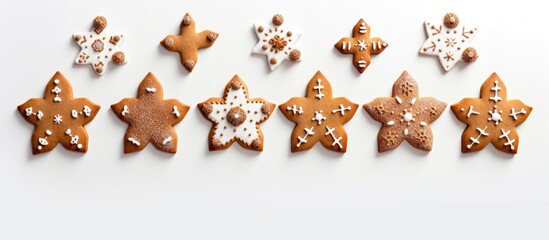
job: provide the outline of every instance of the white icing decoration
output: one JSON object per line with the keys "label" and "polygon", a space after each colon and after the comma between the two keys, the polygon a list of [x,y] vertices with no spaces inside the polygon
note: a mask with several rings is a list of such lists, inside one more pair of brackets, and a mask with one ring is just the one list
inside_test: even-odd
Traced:
{"label": "white icing decoration", "polygon": [[76,110],[72,110],[71,113],[72,118],[77,118],[78,116],[78,112]]}
{"label": "white icing decoration", "polygon": [[45,139],[47,138],[39,138],[38,140],[40,145],[43,145],[44,146],[49,144],[47,140]]}
{"label": "white icing decoration", "polygon": [[327,125],[326,127],[327,133],[326,131],[325,135],[330,135],[332,137],[333,141],[334,142],[330,145],[335,146],[337,144],[341,150],[342,146],[340,142],[340,141],[342,138],[341,136],[337,138],[335,136],[333,133],[333,130],[334,132],[335,128],[329,128]]}
{"label": "white icing decoration", "polygon": [[151,93],[155,93],[156,92],[156,88],[147,87],[146,90],[147,92]]}
{"label": "white icing decoration", "polygon": [[386,123],[386,125],[391,126],[395,124],[395,122],[394,121],[390,121]]}
{"label": "white icing decoration", "polygon": [[350,51],[352,46],[351,42],[349,41],[345,42],[344,40],[342,43],[342,49],[345,50]]}
{"label": "white icing decoration", "polygon": [[78,135],[74,135],[74,136],[70,133],[72,132],[70,128],[69,128],[65,131],[65,135],[69,136],[70,138],[70,144],[72,145],[76,145],[78,149],[81,149],[82,147],[81,143],[80,145],[79,142],[79,137]]}
{"label": "white icing decoration", "polygon": [[27,117],[32,115],[33,114],[32,107],[29,107],[25,109],[25,113]]}
{"label": "white icing decoration", "polygon": [[[381,42],[379,41],[373,41],[372,44],[373,50],[375,50],[380,49],[381,51]],[[384,47],[386,44],[385,42],[385,44]]]}
{"label": "white icing decoration", "polygon": [[420,123],[421,126],[425,126],[428,124],[426,122],[422,121]]}
{"label": "white icing decoration", "polygon": [[60,80],[59,82],[59,79],[54,79],[54,84],[59,84]]}
{"label": "white icing decoration", "polygon": [[130,113],[127,105],[124,105],[123,108],[122,112],[121,110],[121,115],[123,116],[127,116],[125,115]]}
{"label": "white icing decoration", "polygon": [[55,87],[50,91],[55,94],[55,96],[53,100],[55,102],[61,102],[61,98],[59,96],[59,92],[60,94],[61,90],[60,88],[56,86],[57,87]]}
{"label": "white icing decoration", "polygon": [[[290,51],[296,48],[294,46],[301,36],[301,33],[288,29],[283,26],[284,24],[280,26],[276,26],[272,24],[258,24],[254,24],[255,32],[258,38],[258,42],[255,46],[252,52],[258,54],[266,55],[269,67],[271,71],[275,70],[284,60],[289,60]],[[277,35],[284,39],[287,43],[282,51],[271,51],[271,44],[268,43],[270,39],[274,38]],[[270,64],[270,59],[272,58],[276,59],[276,64]],[[269,46],[267,50],[263,50],[263,45]],[[260,26],[263,28],[263,32],[259,32],[258,30]],[[292,33],[291,36],[287,36],[288,31]]]}
{"label": "white icing decoration", "polygon": [[180,112],[178,110],[177,106],[173,106],[172,109],[172,114],[177,118],[181,117],[180,116]]}
{"label": "white icing decoration", "polygon": [[296,146],[299,147],[302,143],[306,143],[307,142],[306,138],[309,136],[310,136],[314,135],[313,128],[315,127],[312,127],[308,129],[306,128],[304,128],[304,129],[306,133],[303,137],[298,136],[298,139],[299,141]]}
{"label": "white icing decoration", "polygon": [[39,119],[37,120],[41,120],[43,116],[44,115],[42,111],[38,111],[36,114],[36,117]]}
{"label": "white icing decoration", "polygon": [[363,34],[367,33],[367,29],[364,22],[362,22],[360,27],[359,28],[359,33]]}
{"label": "white icing decoration", "polygon": [[500,81],[496,80],[495,82],[495,86],[491,88],[492,89],[490,90],[495,92],[493,97],[490,97],[488,98],[496,103],[499,101],[503,100],[502,99],[499,95],[498,97],[498,91],[502,90],[501,89],[501,87],[499,87],[498,82]]}
{"label": "white icing decoration", "polygon": [[140,142],[133,138],[129,137],[127,140],[133,144],[133,145],[140,146]]}
{"label": "white icing decoration", "polygon": [[[360,68],[366,68],[366,63],[368,63],[364,60],[358,60],[357,62]],[[361,59],[363,59],[362,56]]]}
{"label": "white icing decoration", "polygon": [[493,111],[489,111],[490,117],[489,116],[488,121],[494,121],[496,126],[501,122],[503,121],[503,118],[501,117],[501,113],[503,113],[503,111],[497,111],[496,107],[494,104],[494,109]]}
{"label": "white icing decoration", "polygon": [[321,91],[321,90],[325,88],[323,87],[325,86],[321,85],[321,79],[317,79],[317,85],[313,87],[313,89],[318,91],[318,94],[315,95],[316,98],[321,99],[325,96]]}
{"label": "white icing decoration", "polygon": [[89,117],[91,114],[91,108],[89,106],[85,105],[83,107],[83,112],[86,117]]}
{"label": "white icing decoration", "polygon": [[404,129],[403,133],[406,137],[409,133],[409,130],[407,128],[405,129]]}
{"label": "white icing decoration", "polygon": [[312,119],[312,121],[317,121],[319,126],[321,124],[323,120],[326,120],[326,116],[325,118],[322,114],[322,110],[318,111],[315,111],[315,115]]}
{"label": "white icing decoration", "polygon": [[417,99],[415,98],[414,98],[410,101],[410,105],[414,105],[416,103]]}
{"label": "white icing decoration", "polygon": [[77,148],[80,149],[84,146],[81,144],[77,144]]}
{"label": "white icing decoration", "polygon": [[358,43],[354,45],[358,47],[359,47],[360,52],[361,51],[366,50],[368,45],[366,44],[364,39],[360,40],[358,40]]}
{"label": "white icing decoration", "polygon": [[292,111],[292,114],[295,115],[296,113],[300,115],[303,113],[303,110],[301,106],[299,106],[299,110],[296,106],[296,105],[291,106],[293,107],[289,107],[285,108],[289,111]]}
{"label": "white icing decoration", "polygon": [[50,136],[52,133],[50,130],[46,130],[46,135]]}
{"label": "white icing decoration", "polygon": [[403,122],[407,124],[409,127],[411,124],[411,122],[415,121],[415,117],[414,119],[413,114],[411,111],[411,109],[407,110],[404,110],[404,113],[401,113],[400,116],[402,117],[401,122]]}
{"label": "white icing decoration", "polygon": [[395,96],[396,101],[400,104],[402,104],[402,102],[401,98],[397,96],[396,98]]}
{"label": "white icing decoration", "polygon": [[33,111],[33,108],[31,107],[29,107],[25,109],[25,115],[28,117],[32,115],[36,115],[37,119],[40,120],[41,120],[43,116],[43,112],[39,111],[38,110],[35,114]]}
{"label": "white icing decoration", "polygon": [[502,135],[499,136],[500,140],[501,138],[505,138],[506,139],[506,143],[504,143],[504,146],[510,146],[511,150],[514,150],[515,148],[513,144],[515,141],[515,139],[510,139],[509,136],[508,136],[511,131],[509,130],[505,131],[502,127],[501,129]]}
{"label": "white icing decoration", "polygon": [[344,107],[343,103],[342,105],[341,103],[339,106],[339,109],[332,110],[332,113],[335,113],[340,112],[340,113],[342,116],[345,115],[345,111],[349,111],[351,110],[351,106]]}
{"label": "white icing decoration", "polygon": [[[473,110],[473,106],[471,104],[468,111],[468,112],[466,116],[467,116],[468,119],[472,113],[473,114],[477,115],[480,113]],[[463,109],[462,111],[464,111]]]}
{"label": "white icing decoration", "polygon": [[518,112],[515,112],[515,108],[512,108],[511,110],[511,114],[510,112],[509,116],[513,117],[514,120],[518,120],[517,115],[521,114],[525,114],[527,113],[525,109],[524,108],[520,108],[522,109]]}
{"label": "white icing decoration", "polygon": [[455,66],[457,62],[462,61],[461,57],[464,50],[471,46],[471,41],[478,31],[477,28],[468,28],[460,26],[453,28],[449,28],[443,24],[435,25],[429,22],[425,22],[425,29],[428,37],[419,50],[419,53],[427,55],[432,55],[437,56],[444,70],[448,71]]}
{"label": "white icing decoration", "polygon": [[479,138],[482,136],[488,136],[490,135],[486,132],[484,131],[488,128],[487,127],[486,125],[484,129],[476,128],[477,131],[479,131],[479,135],[476,138],[470,137],[471,143],[466,147],[469,149],[475,144],[480,144]]}
{"label": "white icing decoration", "polygon": [[172,137],[170,136],[166,138],[162,141],[162,145],[164,145],[164,146],[168,144],[168,143],[172,141]]}
{"label": "white icing decoration", "polygon": [[57,114],[55,115],[53,120],[55,124],[61,124],[62,120],[62,116],[59,114]]}

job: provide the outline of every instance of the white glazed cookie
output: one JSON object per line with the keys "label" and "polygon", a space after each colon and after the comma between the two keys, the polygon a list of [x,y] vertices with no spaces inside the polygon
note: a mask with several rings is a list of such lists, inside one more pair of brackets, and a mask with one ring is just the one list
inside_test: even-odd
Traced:
{"label": "white glazed cookie", "polygon": [[284,60],[290,60],[293,62],[301,61],[301,53],[298,49],[294,49],[294,45],[301,35],[301,33],[293,31],[294,30],[284,28],[282,25],[284,21],[282,15],[276,14],[272,20],[272,24],[254,24],[255,32],[258,38],[258,42],[252,52],[258,54],[266,54],[269,67],[271,71],[275,70]]}
{"label": "white glazed cookie", "polygon": [[99,16],[94,19],[91,32],[78,32],[73,34],[73,38],[77,44],[81,47],[81,49],[74,63],[81,65],[86,64],[91,64],[93,69],[98,75],[102,75],[105,71],[109,62],[112,61],[116,64],[122,64],[126,62],[126,58],[124,52],[118,48],[124,43],[124,35],[120,34],[110,34],[104,30],[107,26],[107,21],[103,16]]}
{"label": "white glazed cookie", "polygon": [[479,57],[475,49],[475,48],[469,46],[471,41],[478,31],[477,28],[470,28],[459,25],[459,19],[455,13],[447,13],[444,18],[443,24],[435,24],[425,21],[425,28],[428,39],[423,44],[419,51],[421,54],[438,56],[440,63],[445,71],[449,71],[455,64],[461,60],[467,63],[472,63]]}

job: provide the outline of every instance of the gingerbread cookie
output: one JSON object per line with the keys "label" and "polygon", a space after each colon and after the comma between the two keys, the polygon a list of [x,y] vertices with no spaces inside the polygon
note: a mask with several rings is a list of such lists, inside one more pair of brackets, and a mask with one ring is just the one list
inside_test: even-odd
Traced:
{"label": "gingerbread cookie", "polygon": [[284,20],[283,15],[277,14],[272,17],[272,24],[254,24],[254,28],[258,39],[258,42],[252,51],[253,53],[266,55],[269,67],[271,71],[275,70],[284,60],[289,60],[293,62],[301,61],[301,53],[298,49],[294,49],[294,45],[301,35],[302,34],[290,29],[287,29],[282,26]]}
{"label": "gingerbread cookie", "polygon": [[160,44],[170,51],[178,52],[180,55],[180,59],[183,66],[191,73],[198,61],[198,50],[202,48],[208,48],[214,44],[219,35],[220,34],[207,30],[197,33],[195,27],[195,22],[187,12],[181,23],[179,35],[169,35],[162,40]]}
{"label": "gingerbread cookie", "polygon": [[126,62],[126,58],[124,52],[119,48],[124,42],[125,38],[123,34],[109,34],[105,29],[107,26],[107,21],[105,17],[99,16],[94,19],[91,32],[80,32],[73,34],[74,41],[79,45],[81,49],[75,61],[76,64],[91,64],[93,69],[98,75],[102,75],[105,71],[110,60],[116,64],[122,64]]}
{"label": "gingerbread cookie", "polygon": [[118,103],[112,105],[111,107],[120,120],[124,121],[129,125],[124,138],[124,153],[130,153],[139,151],[145,148],[150,141],[159,150],[170,153],[176,153],[178,138],[173,126],[182,121],[190,107],[175,99],[164,99],[162,85],[152,73],[148,73],[140,84],[138,88],[137,98],[126,98]]}
{"label": "gingerbread cookie", "polygon": [[347,134],[343,126],[347,122],[352,118],[357,110],[358,105],[350,101],[345,97],[333,98],[331,85],[322,73],[318,71],[309,82],[307,86],[305,98],[299,97],[292,98],[285,103],[279,106],[280,111],[291,121],[297,123],[291,135],[291,152],[297,152],[307,150],[313,147],[319,141],[328,149],[337,152],[346,152],[347,146]]}
{"label": "gingerbread cookie", "polygon": [[444,17],[442,24],[435,24],[425,21],[425,28],[428,39],[423,44],[419,51],[421,54],[438,56],[440,63],[445,71],[449,71],[455,64],[461,60],[467,63],[472,63],[479,57],[475,49],[475,48],[469,46],[471,41],[478,31],[477,28],[467,28],[464,26],[459,26],[459,19],[455,13],[447,13]]}
{"label": "gingerbread cookie", "polygon": [[428,151],[432,150],[433,142],[433,134],[429,124],[438,119],[445,109],[447,104],[431,97],[419,97],[419,88],[417,83],[407,71],[404,71],[394,84],[393,89],[392,97],[383,97],[374,99],[373,101],[364,105],[365,109],[373,119],[383,124],[378,134],[378,151],[383,152],[394,149],[400,145],[403,140],[407,140],[411,145],[418,149]]}
{"label": "gingerbread cookie", "polygon": [[43,99],[36,98],[30,99],[26,102],[18,106],[18,110],[27,121],[35,126],[31,141],[33,154],[45,153],[53,150],[59,142],[66,148],[73,151],[82,152],[86,152],[88,148],[88,136],[86,131],[84,125],[92,121],[101,107],[96,105],[86,98],[73,98],[73,93],[71,85],[68,81],[60,72],[56,72],[46,86]]}
{"label": "gingerbread cookie", "polygon": [[459,120],[468,125],[462,135],[462,146],[461,148],[463,153],[478,151],[482,150],[490,142],[499,150],[508,153],[516,154],[518,150],[519,138],[516,127],[525,121],[530,114],[533,108],[525,104],[519,100],[507,100],[507,93],[506,86],[495,72],[481,85],[480,98],[464,98],[459,102],[451,106],[452,111]]}
{"label": "gingerbread cookie", "polygon": [[363,73],[369,65],[371,61],[371,55],[376,55],[382,52],[388,45],[385,41],[378,37],[370,38],[370,26],[361,18],[354,27],[353,30],[353,38],[345,37],[340,39],[334,46],[337,50],[343,54],[353,54],[353,64],[357,70],[361,73]]}
{"label": "gingerbread cookie", "polygon": [[261,98],[249,99],[248,89],[245,83],[236,74],[226,86],[224,92],[224,98],[211,98],[197,105],[204,117],[214,124],[209,133],[209,150],[212,151],[225,149],[231,146],[235,140],[243,147],[252,150],[259,151],[263,151],[264,136],[258,125],[270,117],[276,105]]}

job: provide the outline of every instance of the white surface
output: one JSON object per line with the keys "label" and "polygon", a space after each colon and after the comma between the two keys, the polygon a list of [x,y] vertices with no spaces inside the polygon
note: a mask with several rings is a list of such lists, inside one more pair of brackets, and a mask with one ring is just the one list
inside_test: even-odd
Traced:
{"label": "white surface", "polygon": [[[254,1],[167,1],[160,3],[137,1],[2,1],[0,11],[2,26],[0,70],[2,81],[0,186],[0,239],[437,239],[548,239],[547,223],[549,214],[549,162],[547,156],[548,80],[545,74],[549,61],[546,7],[532,1],[511,2],[465,1],[321,1],[293,4],[281,0],[261,3]],[[435,137],[434,150],[428,154],[414,149],[407,143],[385,154],[376,153],[376,136],[380,125],[371,119],[362,108],[345,127],[349,135],[348,152],[344,155],[330,152],[319,145],[308,151],[296,154],[290,154],[290,135],[294,125],[277,112],[261,126],[266,138],[264,152],[257,154],[235,145],[226,151],[208,152],[207,137],[211,124],[203,118],[195,106],[209,97],[221,96],[224,87],[234,74],[239,74],[249,87],[252,97],[262,97],[274,103],[282,103],[291,97],[304,95],[307,82],[318,69],[331,81],[335,96],[345,96],[361,105],[376,97],[390,95],[393,83],[405,68],[418,80],[422,96],[432,96],[451,104],[465,97],[478,97],[480,84],[495,70],[507,85],[510,98],[518,98],[535,108],[529,119],[518,129],[520,136],[519,154],[513,157],[487,146],[483,152],[463,155],[460,151],[460,138],[465,125],[457,121],[448,108],[432,126]],[[32,156],[29,139],[34,129],[16,112],[16,106],[33,97],[42,97],[45,84],[58,69],[70,80],[76,95],[87,97],[103,107],[94,121],[86,127],[90,136],[89,153],[83,154],[70,152],[59,146],[51,153]],[[123,136],[127,126],[112,113],[109,106],[125,97],[134,97],[139,83],[149,70],[163,83],[166,97],[178,99],[192,107],[186,118],[175,128],[179,135],[179,150],[175,155],[161,153],[151,146],[135,154],[123,155]],[[463,24],[479,27],[479,32],[473,42],[480,54],[478,61],[466,67],[461,63],[445,74],[435,57],[419,56],[417,51],[425,39],[423,21],[440,19],[448,11],[457,12]],[[129,62],[121,67],[112,64],[101,78],[88,66],[77,66],[72,63],[79,50],[71,37],[73,32],[89,30],[95,15],[106,15],[111,32],[124,32],[128,36],[125,46]],[[275,12],[283,13],[286,22],[304,32],[297,45],[303,51],[303,61],[297,64],[285,63],[270,74],[264,55],[250,55],[256,40],[252,27],[254,22],[268,22]],[[197,30],[211,29],[221,34],[213,47],[200,51],[198,66],[191,75],[181,66],[178,55],[162,48],[159,43],[166,35],[178,33],[180,21],[187,11],[197,22]],[[359,75],[351,63],[351,55],[340,55],[332,45],[344,36],[350,36],[352,28],[359,18],[364,18],[372,28],[372,36],[380,36],[391,45],[382,54],[375,56],[365,74]]]}

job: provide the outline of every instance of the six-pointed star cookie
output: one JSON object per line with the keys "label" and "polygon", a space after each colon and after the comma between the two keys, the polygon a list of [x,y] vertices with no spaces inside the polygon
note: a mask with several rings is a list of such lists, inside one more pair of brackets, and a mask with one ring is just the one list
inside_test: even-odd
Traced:
{"label": "six-pointed star cookie", "polygon": [[73,98],[73,93],[71,85],[68,81],[60,72],[56,72],[46,86],[43,99],[34,98],[18,106],[18,110],[27,121],[35,126],[31,139],[33,154],[48,152],[54,149],[58,142],[66,148],[73,151],[86,152],[88,147],[88,134],[83,126],[93,120],[101,106],[96,105],[86,98]]}
{"label": "six-pointed star cookie", "polygon": [[180,25],[180,35],[169,35],[162,40],[160,44],[170,51],[179,52],[181,62],[186,69],[191,73],[198,61],[198,50],[202,48],[207,48],[213,45],[220,34],[207,30],[197,33],[195,27],[195,22],[187,12]]}
{"label": "six-pointed star cookie", "polygon": [[345,37],[340,39],[334,46],[337,50],[343,54],[353,54],[353,63],[356,69],[362,74],[371,62],[371,55],[376,55],[382,52],[388,45],[385,41],[378,37],[370,38],[370,26],[361,18],[354,27],[353,30],[353,38]]}
{"label": "six-pointed star cookie", "polygon": [[299,97],[295,97],[278,107],[288,119],[296,124],[291,136],[291,151],[295,152],[307,150],[313,147],[319,140],[327,149],[338,152],[346,152],[347,146],[347,135],[343,125],[353,117],[358,108],[358,104],[353,103],[344,97],[333,98],[331,85],[322,73],[318,71],[309,82],[307,86],[305,98]]}
{"label": "six-pointed star cookie", "polygon": [[120,119],[129,125],[124,138],[125,143],[124,148],[124,153],[128,153],[143,150],[150,141],[158,150],[170,153],[176,153],[178,138],[173,126],[182,121],[189,109],[188,106],[175,99],[163,100],[163,89],[161,84],[152,73],[148,73],[139,86],[138,91],[137,98],[126,98],[118,103],[112,105],[111,108]]}
{"label": "six-pointed star cookie", "polygon": [[292,48],[301,35],[302,34],[282,27],[284,20],[281,14],[276,14],[272,19],[272,24],[254,24],[255,31],[258,38],[258,42],[252,52],[258,54],[262,54],[266,55],[269,67],[271,71],[275,70],[284,60],[290,60],[293,62],[301,61],[301,52],[297,49]]}
{"label": "six-pointed star cookie", "polygon": [[209,151],[225,149],[231,146],[235,140],[243,147],[252,150],[259,151],[263,151],[264,136],[258,124],[268,119],[271,115],[276,105],[261,98],[249,99],[248,89],[245,83],[236,74],[226,86],[224,92],[224,98],[211,98],[197,105],[204,117],[214,124],[209,133]]}
{"label": "six-pointed star cookie", "polygon": [[431,151],[433,143],[433,135],[429,124],[436,120],[445,109],[447,104],[431,97],[419,97],[419,88],[417,83],[407,71],[404,71],[394,84],[393,89],[392,97],[383,97],[374,99],[373,101],[364,105],[365,109],[373,119],[383,124],[378,134],[378,151],[383,152],[397,148],[405,138],[412,146],[422,150]]}
{"label": "six-pointed star cookie", "polygon": [[473,28],[459,27],[459,18],[453,13],[449,13],[444,16],[443,24],[435,24],[425,21],[425,28],[427,36],[428,37],[418,52],[421,54],[438,56],[440,63],[445,71],[449,71],[455,64],[461,60],[467,63],[472,63],[478,58],[478,54],[474,48],[469,46],[471,41],[478,31],[477,28]]}
{"label": "six-pointed star cookie", "polygon": [[507,94],[506,87],[497,74],[493,73],[482,85],[480,93],[480,99],[474,98],[464,98],[459,102],[451,106],[452,111],[459,120],[468,125],[462,135],[462,152],[467,153],[481,150],[490,142],[499,150],[508,153],[516,154],[518,150],[519,138],[516,127],[525,121],[532,111],[532,107],[528,106],[519,100],[507,100]]}
{"label": "six-pointed star cookie", "polygon": [[80,47],[81,49],[75,61],[76,64],[91,64],[93,69],[97,74],[102,75],[105,71],[109,62],[112,61],[116,64],[122,64],[126,62],[125,53],[118,48],[123,44],[125,37],[121,34],[110,34],[105,31],[107,25],[107,21],[103,16],[99,16],[94,19],[91,32],[80,32],[73,34],[73,38]]}

